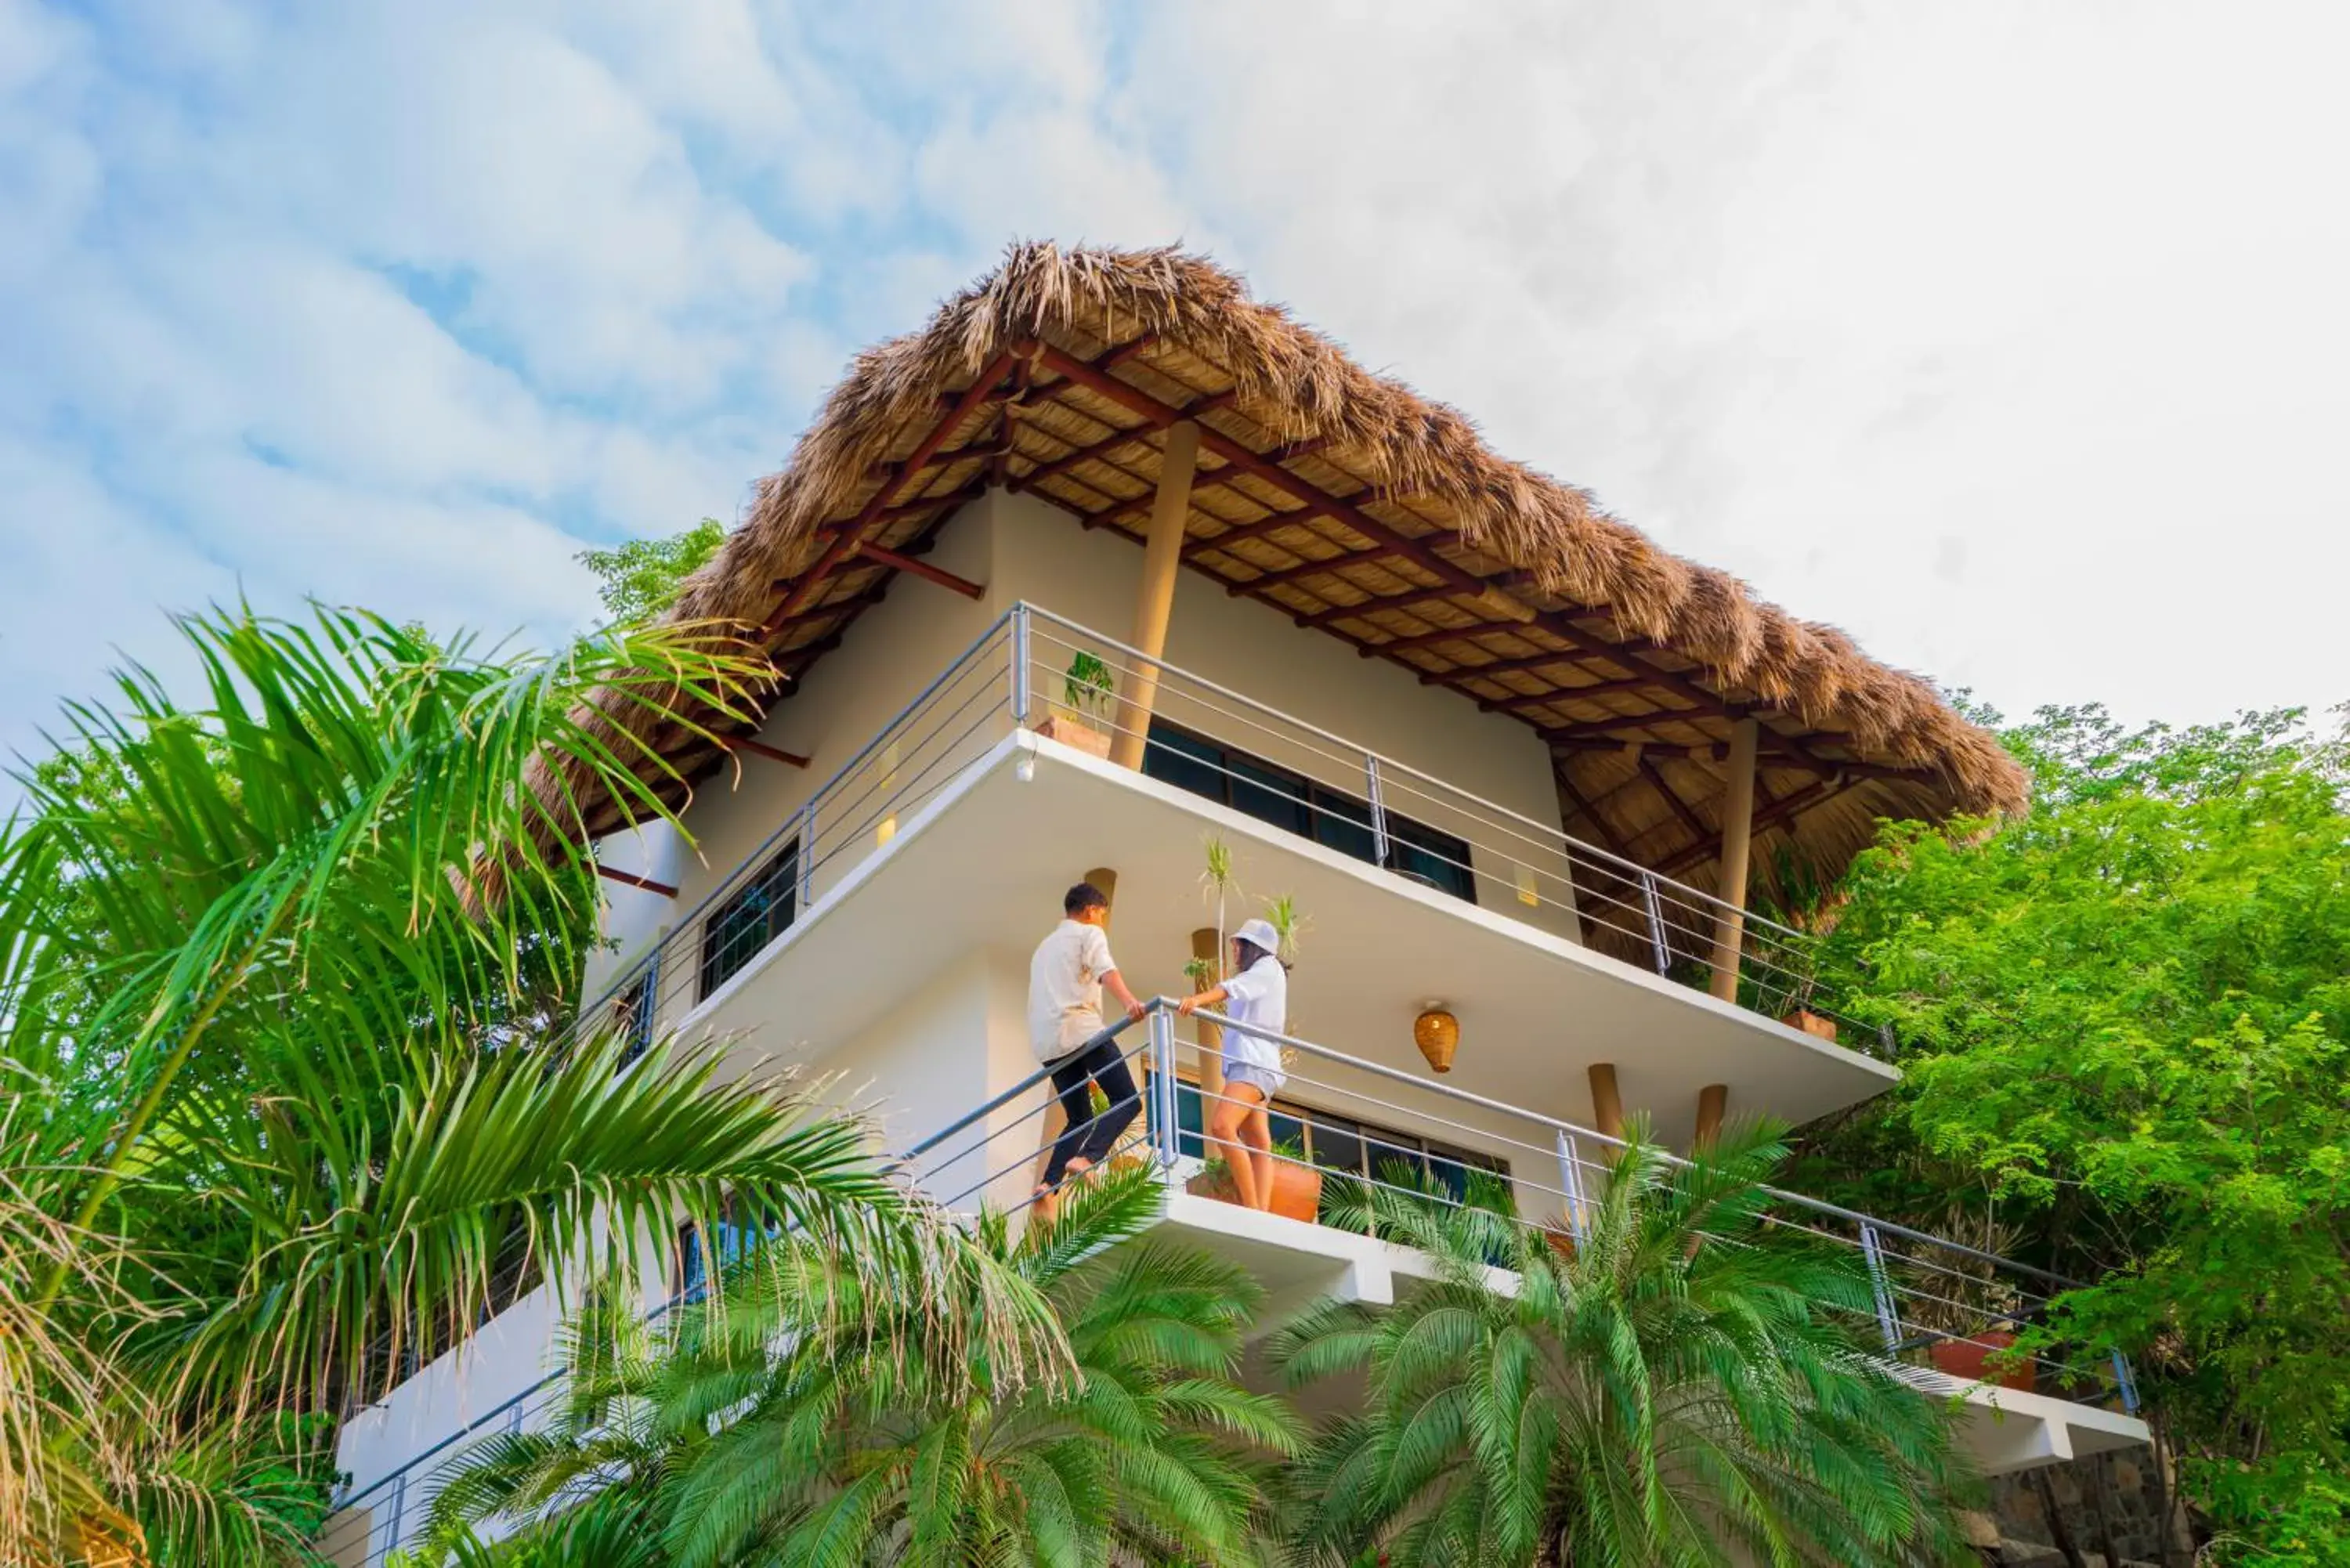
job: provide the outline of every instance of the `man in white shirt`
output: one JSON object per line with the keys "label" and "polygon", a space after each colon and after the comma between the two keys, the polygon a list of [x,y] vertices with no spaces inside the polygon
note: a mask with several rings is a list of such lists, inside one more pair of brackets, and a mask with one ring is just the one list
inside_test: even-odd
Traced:
{"label": "man in white shirt", "polygon": [[[1028,1007],[1030,1033],[1038,1059],[1051,1068],[1051,1080],[1066,1118],[1066,1128],[1053,1147],[1045,1175],[1035,1194],[1040,1218],[1051,1219],[1061,1181],[1100,1164],[1138,1114],[1141,1101],[1118,1042],[1094,1039],[1102,1033],[1101,997],[1106,986],[1132,1019],[1142,1017],[1144,1008],[1118,974],[1106,935],[1108,898],[1091,883],[1079,883],[1065,896],[1065,919],[1039,945],[1032,957]],[[1093,1112],[1089,1086],[1098,1085],[1108,1103],[1098,1117]]]}
{"label": "man in white shirt", "polygon": [[1231,1023],[1222,1030],[1224,1093],[1207,1116],[1208,1138],[1227,1164],[1237,1199],[1243,1206],[1268,1210],[1272,1205],[1274,1165],[1268,1106],[1285,1083],[1278,1044],[1263,1035],[1286,1033],[1287,970],[1278,956],[1279,938],[1268,921],[1253,919],[1243,923],[1232,939],[1232,974],[1222,984],[1180,1001],[1178,1012],[1187,1017],[1200,1007],[1222,1007]]}

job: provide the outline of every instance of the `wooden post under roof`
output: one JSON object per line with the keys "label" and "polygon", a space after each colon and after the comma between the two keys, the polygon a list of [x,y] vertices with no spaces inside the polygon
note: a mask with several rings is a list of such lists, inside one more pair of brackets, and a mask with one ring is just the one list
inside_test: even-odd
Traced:
{"label": "wooden post under roof", "polygon": [[1703,1086],[1699,1092],[1696,1121],[1691,1147],[1693,1151],[1711,1147],[1718,1138],[1727,1105],[1727,1088],[1725,1085],[1715,1084]]}
{"label": "wooden post under roof", "polygon": [[1120,703],[1109,759],[1118,765],[1139,771],[1142,764],[1159,672],[1156,660],[1162,653],[1171,612],[1171,598],[1179,571],[1200,441],[1199,425],[1184,419],[1168,427],[1149,526],[1131,645],[1142,657],[1128,680],[1128,690]]}
{"label": "wooden post under roof", "polygon": [[1712,961],[1712,995],[1726,1001],[1735,1002],[1742,942],[1743,914],[1747,899],[1759,725],[1750,714],[1737,719],[1732,725],[1723,815],[1718,895],[1726,907],[1719,915]]}
{"label": "wooden post under roof", "polygon": [[[1211,1113],[1211,1107],[1221,1101],[1224,1089],[1220,1028],[1203,1020],[1195,1020],[1197,1041],[1196,1054],[1199,1086],[1203,1119]],[[1223,977],[1222,945],[1216,928],[1199,928],[1191,934],[1191,957],[1209,965],[1205,979],[1193,987],[1201,991],[1220,982]]]}
{"label": "wooden post under roof", "polygon": [[1609,1063],[1594,1063],[1587,1069],[1593,1110],[1594,1130],[1611,1137],[1620,1138],[1623,1135],[1623,1111],[1615,1066]]}

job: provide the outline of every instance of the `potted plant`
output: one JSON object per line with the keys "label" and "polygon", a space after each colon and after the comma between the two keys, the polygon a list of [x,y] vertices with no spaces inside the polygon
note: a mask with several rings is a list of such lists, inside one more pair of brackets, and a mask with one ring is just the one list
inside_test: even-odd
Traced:
{"label": "potted plant", "polygon": [[2011,1356],[2022,1322],[2021,1294],[2015,1286],[1998,1277],[1991,1264],[1973,1252],[2002,1253],[2014,1243],[2012,1232],[1987,1216],[1973,1216],[1954,1208],[1939,1228],[1940,1233],[1974,1250],[1929,1249],[1918,1289],[1899,1295],[1901,1322],[1911,1332],[1930,1336],[1926,1346],[1929,1362],[1939,1371],[1960,1380],[2030,1392],[2036,1386],[2033,1361]]}
{"label": "potted plant", "polygon": [[1818,983],[1815,946],[1835,922],[1835,891],[1825,884],[1809,860],[1789,847],[1783,847],[1776,859],[1773,879],[1778,897],[1758,898],[1756,912],[1802,935],[1800,943],[1776,943],[1770,956],[1774,980],[1789,988],[1779,1021],[1788,1027],[1831,1044],[1838,1038],[1836,1021],[1809,1007]]}
{"label": "potted plant", "polygon": [[[1291,1137],[1274,1147],[1272,1213],[1310,1223],[1317,1222],[1321,1207],[1324,1178],[1321,1169],[1306,1160],[1301,1142]],[[1210,1158],[1187,1184],[1188,1192],[1226,1202],[1239,1201],[1227,1162],[1221,1155]]]}
{"label": "potted plant", "polygon": [[1111,744],[1107,727],[1115,700],[1115,682],[1109,668],[1099,657],[1081,649],[1074,654],[1065,678],[1064,701],[1038,729],[1038,734],[1106,759]]}

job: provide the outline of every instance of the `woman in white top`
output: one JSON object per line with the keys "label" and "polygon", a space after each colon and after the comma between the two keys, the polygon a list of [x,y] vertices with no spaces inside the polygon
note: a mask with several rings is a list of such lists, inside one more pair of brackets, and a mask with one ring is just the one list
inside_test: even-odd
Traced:
{"label": "woman in white top", "polygon": [[1287,971],[1277,956],[1278,938],[1268,922],[1255,919],[1243,923],[1232,940],[1232,973],[1223,983],[1180,1001],[1178,1012],[1187,1016],[1200,1007],[1220,1007],[1233,1023],[1222,1030],[1224,1096],[1209,1107],[1208,1136],[1231,1169],[1236,1195],[1243,1206],[1269,1210],[1272,1199],[1273,1159],[1268,1106],[1284,1083],[1278,1044],[1248,1031],[1286,1033]]}

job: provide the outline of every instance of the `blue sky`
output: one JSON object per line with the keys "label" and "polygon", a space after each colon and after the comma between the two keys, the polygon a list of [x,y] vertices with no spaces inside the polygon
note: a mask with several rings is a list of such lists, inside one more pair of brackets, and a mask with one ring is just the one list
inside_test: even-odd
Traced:
{"label": "blue sky", "polygon": [[92,6],[0,0],[0,746],[15,747],[122,654],[169,659],[163,611],[242,592],[274,608],[312,594],[434,623],[556,639],[594,614],[579,547],[734,514],[858,345],[909,327],[1016,235],[1204,248],[1379,366],[1470,411],[1502,450],[1580,483],[1670,546],[1736,571],[1797,612],[1846,626],[1877,654],[2020,711],[2040,701],[2106,699],[2127,715],[2185,718],[2350,697],[2337,629],[2350,539],[2334,455],[2350,424],[2350,210],[2335,197],[2350,113],[2333,77],[2350,35],[2340,8],[2157,5],[1281,6],[803,5],[777,0],[246,5],[192,0]]}

